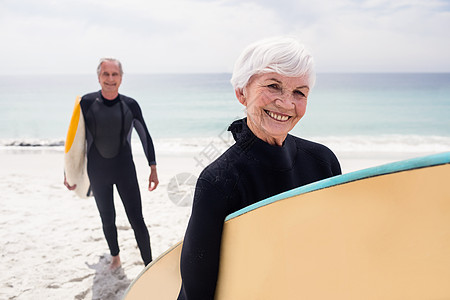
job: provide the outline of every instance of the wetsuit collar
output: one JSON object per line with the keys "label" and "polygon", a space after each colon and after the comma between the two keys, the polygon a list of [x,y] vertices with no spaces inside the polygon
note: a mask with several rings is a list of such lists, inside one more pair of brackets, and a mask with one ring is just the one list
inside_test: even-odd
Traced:
{"label": "wetsuit collar", "polygon": [[266,165],[271,168],[281,170],[291,169],[295,162],[294,160],[297,150],[294,138],[288,134],[282,146],[277,146],[271,145],[263,141],[254,135],[247,125],[247,118],[235,121],[231,124],[228,129],[232,133],[237,145],[246,153],[247,153],[262,164]]}
{"label": "wetsuit collar", "polygon": [[119,102],[120,100],[120,94],[118,94],[116,98],[112,100],[111,100],[104,98],[100,90],[99,95],[100,93],[100,97],[103,103],[108,106],[112,106]]}

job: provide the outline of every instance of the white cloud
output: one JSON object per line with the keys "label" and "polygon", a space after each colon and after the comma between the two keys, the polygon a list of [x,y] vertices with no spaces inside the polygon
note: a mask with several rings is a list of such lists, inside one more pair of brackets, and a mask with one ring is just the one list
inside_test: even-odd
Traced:
{"label": "white cloud", "polygon": [[450,71],[450,37],[446,30],[450,27],[450,5],[443,1],[401,0],[397,1],[379,0],[360,1],[348,0],[337,1],[325,0],[307,1],[303,0],[255,1],[222,0],[214,1],[171,0],[161,1],[130,0],[126,1],[98,0],[59,1],[50,0],[31,1],[0,1],[0,61],[3,73],[85,73],[93,71],[100,56],[114,56],[122,59],[126,72],[230,72],[235,59],[244,46],[257,39],[278,34],[298,34],[312,49],[315,55],[319,71]]}
{"label": "white cloud", "polygon": [[331,10],[323,11],[319,18],[315,19],[311,28],[307,30],[305,35],[314,48],[319,68],[326,71],[374,71],[378,72],[387,71],[450,71],[450,36],[446,28],[450,28],[450,17],[449,10],[442,9],[442,2],[436,1],[363,1],[361,2],[349,2],[345,5],[335,7]]}

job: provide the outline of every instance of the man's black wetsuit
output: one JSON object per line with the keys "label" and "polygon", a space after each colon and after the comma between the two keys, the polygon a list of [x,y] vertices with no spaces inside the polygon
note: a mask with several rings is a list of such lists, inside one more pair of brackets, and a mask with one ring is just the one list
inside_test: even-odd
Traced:
{"label": "man's black wetsuit", "polygon": [[155,165],[155,154],[152,140],[145,124],[140,107],[135,100],[120,94],[113,100],[104,99],[99,91],[82,97],[80,104],[85,118],[87,146],[87,169],[92,189],[102,221],[104,233],[112,256],[119,255],[119,249],[115,219],[116,215],[113,198],[113,185],[115,184],[124,205],[128,219],[134,231],[138,246],[143,260],[146,265],[151,262],[152,258],[149,233],[143,218],[142,210],[141,197],[131,150],[131,135],[133,126],[139,134],[149,165]]}
{"label": "man's black wetsuit", "polygon": [[291,189],[329,177],[341,174],[340,164],[333,152],[323,145],[288,135],[282,147],[273,146],[257,138],[247,126],[246,119],[235,121],[229,128],[237,142],[201,173],[195,191],[192,213],[185,236],[181,258],[181,266],[182,286],[178,299],[201,300],[214,298],[219,266],[219,258],[223,224],[227,215],[258,201]]}

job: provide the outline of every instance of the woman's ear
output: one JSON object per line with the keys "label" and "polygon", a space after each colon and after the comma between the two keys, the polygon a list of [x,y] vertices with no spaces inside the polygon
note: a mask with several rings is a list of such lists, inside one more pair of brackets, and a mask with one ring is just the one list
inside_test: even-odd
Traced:
{"label": "woman's ear", "polygon": [[236,90],[235,88],[235,93],[237,98],[242,105],[247,106],[247,103],[246,98],[244,94],[244,89],[238,88]]}

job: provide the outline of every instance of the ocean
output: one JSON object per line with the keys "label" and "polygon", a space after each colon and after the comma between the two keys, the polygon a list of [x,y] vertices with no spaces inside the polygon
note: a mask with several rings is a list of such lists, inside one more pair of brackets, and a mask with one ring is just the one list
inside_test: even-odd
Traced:
{"label": "ocean", "polygon": [[[433,74],[429,73],[323,74],[318,73],[316,85],[309,96],[306,114],[291,134],[323,143],[335,151],[386,152],[439,152],[450,151],[450,73]],[[197,150],[213,141],[223,141],[225,145],[231,143],[225,130],[233,120],[246,116],[244,108],[237,100],[229,80],[232,74],[221,73],[217,74],[125,74],[120,92],[136,99],[142,108],[147,125],[159,151],[172,151]],[[99,90],[100,86],[95,74],[87,75],[30,75],[0,76],[0,148],[52,147],[62,148],[76,96]],[[134,133],[133,144],[138,139]]]}

